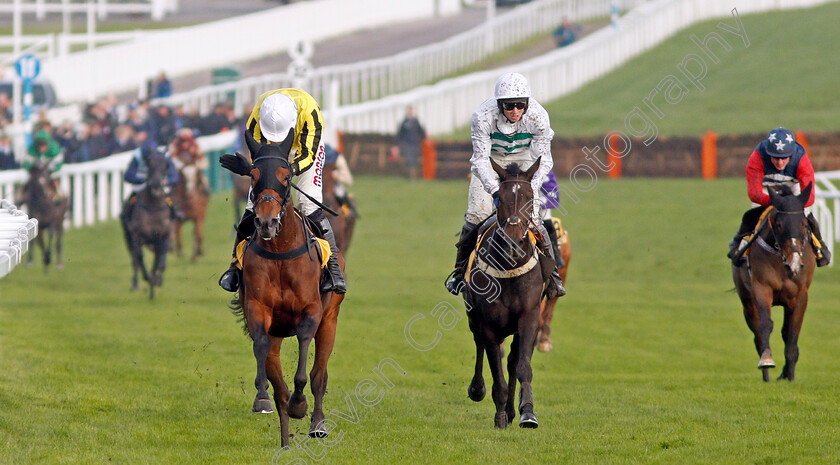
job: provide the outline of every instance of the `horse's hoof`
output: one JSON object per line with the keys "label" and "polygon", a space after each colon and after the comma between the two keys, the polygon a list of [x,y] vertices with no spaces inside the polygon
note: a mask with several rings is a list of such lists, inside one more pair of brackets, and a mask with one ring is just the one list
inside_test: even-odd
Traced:
{"label": "horse's hoof", "polygon": [[324,438],[328,437],[328,432],[324,426],[324,422],[322,421],[317,424],[312,425],[308,434],[310,438]]}
{"label": "horse's hoof", "polygon": [[787,380],[788,381],[793,382],[793,378],[789,377],[784,373],[782,373],[777,377],[777,381]]}
{"label": "horse's hoof", "polygon": [[546,341],[539,343],[538,348],[539,352],[547,352],[551,351],[553,347],[550,341]]}
{"label": "horse's hoof", "polygon": [[519,425],[522,428],[527,428],[534,429],[538,427],[538,422],[535,414],[529,412],[521,413]]}
{"label": "horse's hoof", "polygon": [[767,355],[768,356],[762,356],[758,364],[758,368],[760,369],[767,368],[774,368],[776,365],[774,361],[771,356]]}
{"label": "horse's hoof", "polygon": [[468,389],[468,395],[471,400],[475,402],[479,402],[482,401],[486,394],[486,389],[483,383],[478,385],[471,384]]}
{"label": "horse's hoof", "polygon": [[252,408],[252,413],[264,414],[268,414],[274,412],[270,399],[255,399]]}
{"label": "horse's hoof", "polygon": [[64,266],[61,264],[57,264],[56,267],[56,269],[60,271],[64,270]]}
{"label": "horse's hoof", "polygon": [[293,394],[289,402],[287,410],[288,415],[292,418],[296,419],[300,419],[304,418],[308,410],[308,406],[305,395],[302,395],[298,398]]}
{"label": "horse's hoof", "polygon": [[500,413],[496,413],[494,421],[495,427],[497,429],[504,429],[508,426],[508,422],[506,413],[504,412],[498,412]]}

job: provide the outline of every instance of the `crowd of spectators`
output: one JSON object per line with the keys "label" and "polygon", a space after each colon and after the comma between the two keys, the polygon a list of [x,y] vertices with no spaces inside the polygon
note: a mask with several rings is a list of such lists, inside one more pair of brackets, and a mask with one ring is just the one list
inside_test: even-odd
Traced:
{"label": "crowd of spectators", "polygon": [[[85,108],[81,122],[63,121],[56,125],[48,119],[46,112],[40,112],[36,117],[32,132],[32,146],[40,138],[47,138],[51,146],[54,142],[62,150],[64,163],[81,163],[132,150],[150,141],[160,146],[169,146],[181,129],[188,128],[196,137],[214,134],[231,129],[239,130],[245,123],[244,117],[237,117],[230,103],[218,103],[210,114],[201,116],[196,109],[187,109],[181,106],[150,105],[149,101],[138,101],[121,110],[124,115],[120,118],[116,96],[109,96]],[[20,166],[15,158],[6,128],[11,120],[11,109],[2,105],[9,97],[0,92],[0,169],[14,169]]]}

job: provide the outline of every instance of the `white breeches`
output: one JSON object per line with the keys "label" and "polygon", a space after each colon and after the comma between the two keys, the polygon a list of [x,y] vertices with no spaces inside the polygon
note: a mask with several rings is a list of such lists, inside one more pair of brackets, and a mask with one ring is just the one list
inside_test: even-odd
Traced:
{"label": "white breeches", "polygon": [[[322,143],[319,148],[313,164],[305,171],[297,176],[294,182],[305,193],[314,198],[319,202],[323,201],[322,189],[323,185],[322,181],[324,161],[324,147]],[[295,205],[305,217],[321,208],[314,202],[299,192],[295,192]],[[252,191],[249,188],[247,210],[253,211]]]}

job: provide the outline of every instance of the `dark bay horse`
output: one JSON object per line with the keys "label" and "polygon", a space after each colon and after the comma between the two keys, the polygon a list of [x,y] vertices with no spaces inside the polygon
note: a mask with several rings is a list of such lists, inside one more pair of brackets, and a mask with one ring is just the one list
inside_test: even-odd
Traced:
{"label": "dark bay horse", "polygon": [[[534,194],[530,182],[540,163],[539,158],[527,171],[521,171],[517,165],[511,164],[505,169],[490,161],[500,180],[499,201],[495,221],[488,221],[479,233],[484,238],[477,247],[475,263],[468,276],[470,280],[465,293],[470,328],[473,333],[476,347],[475,373],[468,390],[469,397],[477,402],[482,400],[486,392],[483,377],[483,355],[486,350],[490,369],[493,378],[492,397],[496,407],[495,427],[502,429],[512,422],[515,414],[514,406],[517,380],[520,384],[519,427],[536,428],[538,424],[533,408],[531,359],[535,346],[540,316],[540,305],[544,281],[537,248],[532,240],[530,228]],[[506,383],[502,365],[501,343],[509,335],[514,335],[507,362],[508,379]]]}
{"label": "dark bay horse", "polygon": [[765,382],[769,381],[768,369],[775,367],[770,346],[770,335],[773,329],[770,306],[779,305],[784,306],[784,318],[782,337],[785,344],[785,364],[778,379],[794,380],[795,368],[799,356],[798,339],[808,301],[808,293],[815,267],[815,255],[811,245],[811,234],[803,208],[810,195],[812,183],[798,195],[793,195],[786,187],[780,194],[768,188],[772,206],[762,220],[749,250],[749,263],[732,267],[733,279],[742,304],[746,321],[754,336],[755,346],[760,357],[758,365]]}
{"label": "dark bay horse", "polygon": [[[166,183],[166,176],[169,165],[166,155],[154,149],[147,159],[148,171],[146,186],[136,196],[129,216],[124,219],[123,226],[128,249],[132,260],[133,272],[131,290],[138,290],[138,273],[142,273],[143,279],[149,283],[149,298],[154,299],[154,288],[162,285],[172,227],[171,222],[171,211],[167,200]],[[150,273],[145,264],[143,253],[144,246],[150,248],[154,255],[154,262]]]}
{"label": "dark bay horse", "polygon": [[[550,339],[551,331],[550,325],[553,317],[554,309],[559,297],[555,297],[551,299],[545,298],[541,301],[540,324],[538,335],[538,350],[542,352],[549,352],[553,347]],[[566,284],[568,269],[571,257],[571,248],[568,230],[557,228],[555,223],[555,228],[558,234],[559,250],[565,264],[562,268],[558,268],[558,272],[564,284]]]}
{"label": "dark bay horse", "polygon": [[[49,163],[37,161],[29,169],[30,177],[23,187],[23,198],[18,203],[27,205],[29,216],[37,219],[39,232],[36,238],[36,242],[42,251],[44,270],[47,271],[51,262],[53,245],[55,246],[56,258],[56,269],[63,270],[62,249],[64,219],[69,203],[67,197],[60,194],[56,188]],[[32,264],[34,254],[30,252],[27,261],[27,267]]]}
{"label": "dark bay horse", "polygon": [[209,200],[209,187],[206,179],[201,171],[193,165],[187,165],[179,169],[179,181],[174,187],[173,201],[176,207],[183,215],[183,221],[174,221],[174,250],[177,256],[181,258],[183,251],[181,236],[181,231],[183,224],[189,221],[193,222],[194,239],[192,261],[197,261],[199,257],[203,255],[203,226]]}
{"label": "dark bay horse", "polygon": [[346,255],[352,238],[356,220],[355,210],[347,206],[340,205],[337,197],[334,193],[335,189],[335,181],[333,177],[333,173],[336,167],[336,163],[328,163],[324,165],[323,176],[323,203],[333,210],[339,212],[338,216],[329,215],[328,218],[335,235],[336,243],[343,256]]}
{"label": "dark bay horse", "polygon": [[[253,156],[253,165],[242,156],[224,155],[220,161],[226,169],[251,178],[255,202],[254,207],[256,230],[244,252],[240,295],[231,303],[243,316],[246,331],[253,341],[253,350],[257,365],[255,384],[257,392],[251,411],[258,413],[271,413],[272,407],[267,390],[269,380],[273,388],[274,400],[280,417],[282,446],[289,445],[289,417],[300,419],[306,415],[308,407],[303,389],[307,383],[306,365],[310,342],[315,339],[315,362],[310,374],[314,404],[309,431],[310,437],[326,437],[328,431],[324,423],[323,401],[327,383],[327,364],[334,345],[338,314],[343,295],[330,293],[320,295],[319,284],[322,271],[311,235],[293,207],[290,185],[292,174],[288,159],[292,137],[283,145],[259,145],[247,131],[246,141]],[[298,343],[298,364],[294,376],[294,391],[291,395],[283,377],[279,355],[283,339],[296,335]],[[340,265],[344,267],[343,257],[339,257]]]}

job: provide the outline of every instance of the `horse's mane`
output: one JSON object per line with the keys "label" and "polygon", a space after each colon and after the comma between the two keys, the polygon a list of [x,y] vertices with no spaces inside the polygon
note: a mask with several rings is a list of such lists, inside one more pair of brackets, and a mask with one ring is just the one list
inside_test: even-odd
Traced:
{"label": "horse's mane", "polygon": [[519,165],[515,163],[510,163],[512,164],[507,165],[505,169],[506,174],[507,176],[505,177],[515,177],[524,174],[524,171],[522,171]]}
{"label": "horse's mane", "polygon": [[775,190],[779,196],[789,196],[794,195],[793,191],[789,185],[780,185]]}

